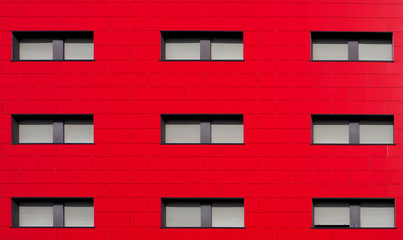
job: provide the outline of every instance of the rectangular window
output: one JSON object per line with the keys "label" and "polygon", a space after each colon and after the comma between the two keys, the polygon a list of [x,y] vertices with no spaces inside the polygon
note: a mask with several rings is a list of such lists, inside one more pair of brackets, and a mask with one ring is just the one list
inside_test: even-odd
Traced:
{"label": "rectangular window", "polygon": [[15,60],[25,61],[40,60],[54,60],[58,61],[65,60],[94,60],[94,56],[93,31],[77,31],[73,32],[63,31],[47,31],[25,32],[16,31],[18,32],[13,32],[13,54],[12,59]]}
{"label": "rectangular window", "polygon": [[220,60],[243,60],[243,32],[229,32],[225,31],[221,32],[186,31],[163,31],[161,34],[161,60],[197,60],[201,61]]}
{"label": "rectangular window", "polygon": [[70,143],[74,144],[87,143],[94,143],[94,138],[93,115],[12,115],[12,143],[17,144],[57,144]]}
{"label": "rectangular window", "polygon": [[395,228],[395,204],[394,199],[313,199],[313,226],[316,228]]}
{"label": "rectangular window", "polygon": [[323,61],[393,61],[393,54],[392,33],[388,32],[311,32],[312,50],[312,60]]}
{"label": "rectangular window", "polygon": [[243,144],[243,115],[236,114],[236,115],[231,114],[213,115],[208,114],[204,115],[187,115],[167,114],[161,116],[162,123],[161,124],[161,139],[162,143],[172,144]]}
{"label": "rectangular window", "polygon": [[312,115],[312,140],[313,144],[394,144],[394,119],[393,115]]}
{"label": "rectangular window", "polygon": [[243,199],[178,199],[168,198],[166,199],[162,199],[162,227],[185,228],[240,228],[244,227],[244,203]]}
{"label": "rectangular window", "polygon": [[15,227],[94,227],[94,207],[92,198],[12,198],[12,226]]}

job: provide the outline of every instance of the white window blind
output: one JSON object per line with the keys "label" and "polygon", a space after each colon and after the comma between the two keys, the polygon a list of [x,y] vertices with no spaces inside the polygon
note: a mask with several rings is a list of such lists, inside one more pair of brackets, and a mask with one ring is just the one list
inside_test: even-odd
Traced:
{"label": "white window blind", "polygon": [[362,203],[360,208],[361,222],[361,227],[375,228],[380,227],[395,227],[395,220],[394,222],[395,214],[395,209],[393,203]]}
{"label": "white window blind", "polygon": [[361,121],[360,122],[360,143],[365,144],[393,144],[394,140],[394,126],[393,121],[371,120],[363,120]]}
{"label": "white window blind", "polygon": [[196,203],[179,202],[175,203],[166,203],[166,227],[201,227],[201,203]]}
{"label": "white window blind", "polygon": [[168,60],[200,60],[200,39],[188,38],[168,38],[167,40],[166,38],[165,49],[165,54],[166,54],[165,58]]}
{"label": "white window blind", "polygon": [[313,131],[314,135],[313,139],[314,143],[337,143],[344,144],[342,143],[348,144],[349,142],[349,122],[347,121],[320,120],[315,120],[317,121],[314,121],[314,127]]}
{"label": "white window blind", "polygon": [[23,120],[19,122],[19,143],[53,143],[53,125],[52,121],[48,120]]}
{"label": "white window blind", "polygon": [[94,135],[93,126],[93,121],[91,120],[66,120],[64,124],[64,142],[67,143],[92,143],[94,142],[94,138],[93,133]]}
{"label": "white window blind", "polygon": [[393,51],[392,40],[384,39],[362,39],[360,40],[359,41],[359,60],[383,60],[388,61],[393,60]]}
{"label": "white window blind", "polygon": [[94,226],[94,208],[92,203],[72,202],[66,202],[64,206],[64,215],[65,219],[64,219],[66,228],[67,227],[90,227]]}
{"label": "white window blind", "polygon": [[211,59],[216,60],[242,60],[243,58],[243,41],[242,39],[230,38],[213,38],[211,41]]}
{"label": "white window blind", "polygon": [[51,39],[21,39],[19,42],[19,55],[20,53],[19,59],[22,60],[52,60],[53,58],[53,40]]}
{"label": "white window blind", "polygon": [[24,227],[49,227],[53,226],[53,207],[52,203],[23,203],[25,204],[20,204],[19,209],[19,226]]}
{"label": "white window blind", "polygon": [[312,46],[312,55],[313,53],[312,59],[315,60],[348,60],[348,43],[347,39],[313,39]]}
{"label": "white window blind", "polygon": [[212,143],[243,143],[244,138],[243,137],[243,121],[241,120],[213,120],[211,123],[211,137]]}
{"label": "white window blind", "polygon": [[165,140],[166,143],[200,143],[200,121],[188,120],[168,120],[170,121],[166,121],[165,128],[166,133]]}
{"label": "white window blind", "polygon": [[349,226],[350,224],[350,208],[348,203],[316,203],[314,207],[314,221],[315,225],[326,225]]}
{"label": "white window blind", "polygon": [[77,38],[73,38],[69,39],[69,38],[64,40],[64,59],[69,60],[90,60],[94,59],[94,48],[93,39]]}
{"label": "white window blind", "polygon": [[243,203],[224,203],[219,202],[217,203],[213,203],[212,206],[212,227],[244,227],[244,207]]}

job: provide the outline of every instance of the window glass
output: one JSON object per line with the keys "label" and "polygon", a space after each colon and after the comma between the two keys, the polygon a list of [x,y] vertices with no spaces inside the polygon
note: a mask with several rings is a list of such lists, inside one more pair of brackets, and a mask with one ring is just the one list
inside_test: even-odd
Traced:
{"label": "window glass", "polygon": [[329,143],[348,144],[349,142],[349,124],[347,120],[340,121],[326,120],[316,120],[318,121],[314,121],[314,127],[313,131],[314,135],[314,140],[313,138],[314,143]]}
{"label": "window glass", "polygon": [[53,226],[53,207],[51,203],[48,203],[42,202],[40,203],[28,203],[20,204],[19,209],[19,226],[24,227],[49,227]]}
{"label": "window glass", "polygon": [[64,124],[64,133],[65,143],[92,143],[94,142],[93,131],[93,121],[91,120],[66,120]]}
{"label": "window glass", "polygon": [[166,227],[201,227],[201,204],[199,203],[179,202],[174,203],[166,203]]}
{"label": "window glass", "polygon": [[243,143],[243,124],[242,120],[212,120],[211,125],[211,135],[212,143]]}
{"label": "window glass", "polygon": [[77,38],[66,38],[64,42],[64,59],[69,60],[90,60],[94,59],[94,48],[93,39]]}
{"label": "window glass", "polygon": [[383,60],[388,61],[393,60],[393,51],[392,40],[390,39],[362,39],[360,40],[359,41],[359,60]]}
{"label": "window glass", "polygon": [[170,120],[166,122],[165,128],[166,132],[166,137],[165,142],[168,143],[200,143],[200,121],[192,120]]}
{"label": "window glass", "polygon": [[347,39],[313,39],[312,47],[313,47],[312,53],[313,55],[313,60],[348,60],[348,43]]}
{"label": "window glass", "polygon": [[348,203],[344,203],[342,202],[340,203],[337,202],[333,203],[317,203],[315,204],[314,213],[314,220],[315,226],[317,225],[332,226],[344,226],[348,227],[350,224],[350,208]]}
{"label": "window glass", "polygon": [[360,209],[361,223],[361,227],[375,228],[386,227],[395,227],[394,217],[395,218],[394,214],[395,210],[393,203],[362,203]]}
{"label": "window glass", "polygon": [[212,227],[244,227],[244,208],[243,203],[218,202],[216,203],[213,202],[212,207]]}
{"label": "window glass", "polygon": [[51,120],[21,120],[19,123],[19,143],[53,143],[53,124]]}
{"label": "window glass", "polygon": [[190,38],[170,38],[166,39],[166,44],[165,48],[166,54],[165,58],[168,60],[200,60],[200,39]]}
{"label": "window glass", "polygon": [[230,38],[214,38],[212,39],[211,40],[211,59],[216,60],[242,60],[243,58],[243,41],[242,39]]}
{"label": "window glass", "polygon": [[52,39],[21,39],[19,42],[19,51],[20,57],[19,55],[20,60],[52,60],[53,58],[53,43]]}
{"label": "window glass", "polygon": [[363,144],[393,144],[394,140],[394,136],[393,123],[392,121],[386,121],[376,120],[378,121],[370,120],[363,120],[361,121],[360,122],[360,143]]}
{"label": "window glass", "polygon": [[94,210],[93,205],[92,203],[72,202],[66,202],[64,206],[64,211],[65,217],[64,215],[65,226],[68,227],[90,227],[94,226]]}

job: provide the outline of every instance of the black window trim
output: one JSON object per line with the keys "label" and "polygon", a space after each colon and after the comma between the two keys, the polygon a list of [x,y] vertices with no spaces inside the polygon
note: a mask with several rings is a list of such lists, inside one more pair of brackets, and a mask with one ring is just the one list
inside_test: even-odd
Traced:
{"label": "black window trim", "polygon": [[[363,146],[368,145],[373,145],[392,146],[396,145],[395,140],[395,123],[393,114],[311,114],[311,141],[310,145],[359,145]],[[314,120],[345,120],[349,121],[349,134],[350,142],[353,140],[353,143],[314,143]],[[361,143],[357,142],[359,138],[359,120],[373,120],[377,118],[381,119],[379,120],[384,120],[388,118],[393,121],[393,143]]]}
{"label": "black window trim", "polygon": [[[12,57],[10,61],[14,62],[45,62],[64,61],[69,62],[74,61],[87,62],[91,62],[95,61],[95,57],[92,59],[64,59],[64,38],[90,38],[94,39],[94,31],[79,31],[12,31]],[[53,39],[53,59],[41,59],[19,60],[19,40],[24,38],[35,38],[39,39],[44,38],[48,38]]]}
{"label": "black window trim", "polygon": [[[72,227],[68,226],[64,226],[64,204],[67,202],[91,202],[95,210],[94,198],[90,197],[11,197],[11,228],[95,228],[95,224],[92,226],[76,226]],[[19,226],[19,205],[25,202],[51,202],[53,206],[53,226]]]}
{"label": "black window trim", "polygon": [[[161,145],[245,145],[245,140],[241,143],[211,143],[211,120],[241,120],[244,125],[244,114],[161,114]],[[165,128],[167,120],[200,120],[201,139],[201,143],[166,143],[165,141],[166,137],[166,133]]]}
{"label": "black window trim", "polygon": [[[242,202],[245,210],[245,205],[244,198],[161,198],[161,229],[199,229],[203,228],[214,229],[245,229],[245,227],[212,227],[212,217],[211,210],[213,202],[224,202],[226,203],[231,202],[238,203]],[[201,203],[201,227],[166,227],[166,204],[169,202],[186,202]],[[245,223],[245,218],[244,221]]]}
{"label": "black window trim", "polygon": [[[396,203],[395,198],[312,198],[312,225],[311,229],[397,229],[396,218]],[[335,203],[333,202],[348,203],[350,207],[350,222],[353,219],[353,223],[360,225],[360,211],[359,207],[361,203],[365,203],[374,202],[378,203],[381,202],[389,203],[393,202],[393,205],[395,209],[394,214],[394,227],[354,227],[348,226],[350,227],[338,226],[323,226],[315,225],[314,217],[315,202],[326,203],[326,202]],[[354,211],[351,211],[352,207]]]}
{"label": "black window trim", "polygon": [[[241,62],[245,61],[243,55],[243,59],[219,59],[217,60],[211,59],[211,39],[216,37],[229,38],[233,37],[236,38],[240,38],[244,40],[244,31],[169,31],[163,30],[165,31],[161,31],[161,52],[160,61],[165,62],[180,62],[184,61],[189,62],[195,61],[194,62],[206,61],[219,62]],[[166,59],[166,52],[165,48],[166,44],[166,39],[168,38],[179,37],[188,38],[189,36],[197,38],[200,38],[201,43],[200,50],[200,59]]]}
{"label": "black window trim", "polygon": [[[55,144],[72,145],[94,145],[95,141],[92,143],[64,143],[64,121],[69,120],[92,120],[94,124],[94,114],[11,114],[11,127],[12,125],[11,132],[12,132],[11,137],[11,145],[51,145]],[[51,120],[53,123],[53,143],[19,143],[19,120]]]}
{"label": "black window trim", "polygon": [[[311,49],[310,62],[378,62],[393,63],[395,62],[394,57],[394,43],[393,32],[383,32],[375,31],[377,32],[359,31],[310,31],[310,47]],[[358,60],[358,42],[360,38],[367,37],[378,38],[382,35],[385,37],[390,35],[392,42],[392,60]],[[312,35],[317,35],[314,37],[320,37],[332,39],[335,38],[343,38],[348,40],[348,60],[313,60],[313,40],[314,36]]]}

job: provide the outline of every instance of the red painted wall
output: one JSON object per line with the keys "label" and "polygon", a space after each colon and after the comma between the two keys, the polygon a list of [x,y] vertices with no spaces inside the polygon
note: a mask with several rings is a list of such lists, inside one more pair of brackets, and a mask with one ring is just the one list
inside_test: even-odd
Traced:
{"label": "red painted wall", "polygon": [[[188,1],[147,1],[67,0],[63,1],[1,0],[0,8],[0,239],[142,239],[197,240],[201,239],[346,240],[350,239],[383,240],[401,240],[403,236],[403,128],[403,2],[396,0],[352,0],[226,1],[222,0]],[[160,197],[245,197],[245,229],[160,229]],[[396,229],[367,229],[340,230],[312,229],[312,197],[388,197],[396,199]],[[164,113],[244,113],[245,145],[160,145],[160,116]],[[395,114],[395,146],[311,146],[311,114]],[[235,30],[244,32],[244,62],[160,62],[160,30]],[[94,30],[95,62],[11,62],[11,31],[21,30]],[[11,228],[11,197],[95,197],[95,229]],[[94,114],[95,145],[11,145],[11,114],[27,113],[68,114]],[[310,31],[393,31],[395,62],[310,62]]]}

